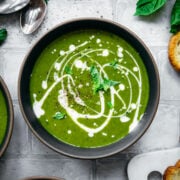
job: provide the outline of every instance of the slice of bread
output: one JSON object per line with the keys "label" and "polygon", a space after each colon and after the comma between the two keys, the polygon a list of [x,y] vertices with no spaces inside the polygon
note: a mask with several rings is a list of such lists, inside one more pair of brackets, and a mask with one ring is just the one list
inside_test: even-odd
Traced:
{"label": "slice of bread", "polygon": [[174,35],[170,38],[169,45],[169,50],[168,55],[169,53],[169,59],[173,67],[178,71],[180,71],[180,32],[178,32],[178,33]]}
{"label": "slice of bread", "polygon": [[165,171],[165,172],[163,176],[163,180],[180,180],[180,159],[176,164],[175,166],[169,166]]}

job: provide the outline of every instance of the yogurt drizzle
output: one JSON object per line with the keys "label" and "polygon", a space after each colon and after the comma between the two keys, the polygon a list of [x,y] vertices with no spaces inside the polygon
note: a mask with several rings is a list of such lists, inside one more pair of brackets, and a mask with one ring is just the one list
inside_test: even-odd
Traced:
{"label": "yogurt drizzle", "polygon": [[[81,48],[89,43],[89,41],[86,41],[77,46],[70,44],[68,51],[60,50],[60,56],[53,62],[47,75],[45,80],[42,81],[42,87],[45,91],[44,95],[42,96],[40,100],[37,100],[37,95],[33,94],[34,99],[33,108],[35,115],[39,118],[45,114],[45,110],[43,109],[43,105],[45,101],[53,89],[60,83],[62,88],[59,90],[58,101],[60,105],[64,108],[66,112],[71,118],[75,124],[88,133],[89,137],[93,137],[95,133],[102,131],[108,124],[113,117],[118,117],[120,121],[124,123],[128,122],[130,119],[127,115],[126,117],[127,112],[135,111],[132,123],[131,123],[129,131],[132,131],[136,126],[138,122],[140,104],[142,92],[142,75],[138,64],[135,59],[129,51],[125,50],[119,46],[117,48],[117,52],[113,52],[107,49],[102,48],[91,50],[93,49],[85,49],[81,50]],[[88,61],[90,61],[97,65],[104,77],[108,78],[105,68],[110,66],[109,63],[102,65],[92,58],[91,55],[94,53],[98,53],[98,56],[102,56],[102,58],[106,58],[111,54],[115,55],[120,58],[120,62],[123,61],[124,54],[128,55],[131,59],[135,65],[132,69],[130,69],[120,63],[117,66],[117,70],[119,70],[123,76],[127,79],[129,90],[130,95],[128,104],[124,101],[121,95],[121,91],[126,91],[127,87],[122,84],[119,85],[118,88],[110,87],[110,97],[113,107],[115,102],[115,97],[122,103],[122,107],[118,114],[113,116],[114,109],[109,110],[108,114],[105,114],[105,103],[104,92],[100,91],[99,92],[100,112],[94,110],[85,103],[79,95],[77,89],[77,88],[81,86],[76,86],[74,78],[69,74],[65,74],[65,67],[69,64],[71,64],[70,69],[76,68],[81,69],[83,73],[83,71],[89,71],[90,67],[87,66],[87,61],[83,62],[82,58],[86,57]],[[76,111],[68,102],[68,96],[64,83],[65,78],[68,82],[68,91],[73,97],[75,102],[80,105],[88,108],[93,110],[94,114],[83,114]],[[90,119],[97,119],[101,117],[106,117],[105,121],[99,127],[95,123],[93,128],[88,127],[78,121],[79,118]],[[139,87],[138,97],[135,103],[132,100],[132,96],[133,96],[131,80],[130,81],[129,74],[133,77],[137,83]],[[53,71],[54,81],[51,85],[48,82],[50,75]],[[101,39],[97,39],[97,43],[101,43]],[[76,52],[77,49],[80,52]],[[70,131],[67,132],[70,134]]]}

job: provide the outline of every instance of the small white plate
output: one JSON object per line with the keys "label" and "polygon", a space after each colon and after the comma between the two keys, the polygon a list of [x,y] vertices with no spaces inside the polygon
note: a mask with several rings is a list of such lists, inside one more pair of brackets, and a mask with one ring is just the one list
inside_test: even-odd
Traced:
{"label": "small white plate", "polygon": [[7,14],[15,12],[23,8],[28,4],[30,0],[0,0],[0,14]]}
{"label": "small white plate", "polygon": [[151,172],[159,172],[162,176],[168,166],[173,166],[179,159],[180,161],[180,147],[176,147],[178,148],[164,150],[152,152],[141,154],[136,156],[129,162],[127,170],[129,180],[146,180],[148,176]]}

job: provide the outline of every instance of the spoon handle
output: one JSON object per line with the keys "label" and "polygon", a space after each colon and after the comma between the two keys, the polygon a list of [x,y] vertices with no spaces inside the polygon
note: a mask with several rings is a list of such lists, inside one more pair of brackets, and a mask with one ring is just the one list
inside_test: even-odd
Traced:
{"label": "spoon handle", "polygon": [[7,14],[15,12],[22,9],[23,8],[31,1],[29,0],[2,0],[4,1],[0,2],[0,14]]}

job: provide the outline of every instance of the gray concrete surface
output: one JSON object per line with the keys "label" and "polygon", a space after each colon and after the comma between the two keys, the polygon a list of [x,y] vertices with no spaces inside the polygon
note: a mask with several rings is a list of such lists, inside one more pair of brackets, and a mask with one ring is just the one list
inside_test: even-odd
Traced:
{"label": "gray concrete surface", "polygon": [[[0,27],[8,28],[8,36],[7,40],[0,48],[0,74],[7,84],[12,95],[15,112],[15,124],[12,138],[9,146],[5,154],[0,160],[0,180],[17,180],[26,176],[39,175],[50,175],[62,177],[68,180],[127,180],[126,168],[129,161],[132,157],[140,153],[173,148],[179,146],[180,103],[180,75],[173,70],[168,61],[167,52],[168,41],[170,36],[169,29],[169,19],[171,10],[174,0],[169,0],[166,6],[156,14],[145,18],[132,16],[134,15],[136,0],[49,0],[48,7],[48,13],[41,27],[34,33],[30,35],[24,35],[21,31],[19,25],[19,13],[7,15],[0,15]],[[69,158],[54,152],[38,141],[30,131],[25,123],[20,111],[17,99],[17,82],[19,70],[24,57],[30,47],[48,30],[59,23],[79,17],[98,17],[113,20],[126,26],[137,34],[146,44],[152,52],[158,66],[161,82],[161,92],[160,105],[156,116],[151,126],[147,132],[140,140],[127,150],[114,156],[98,160],[80,160]]]}

